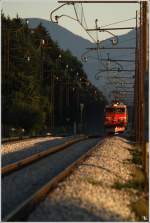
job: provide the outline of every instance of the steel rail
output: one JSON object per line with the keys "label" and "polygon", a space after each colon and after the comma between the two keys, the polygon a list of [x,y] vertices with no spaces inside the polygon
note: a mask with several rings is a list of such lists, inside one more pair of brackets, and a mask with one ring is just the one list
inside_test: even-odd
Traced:
{"label": "steel rail", "polygon": [[70,142],[66,142],[63,144],[58,146],[50,147],[50,148],[46,150],[32,155],[28,157],[18,161],[11,164],[9,164],[1,168],[1,173],[2,177],[20,169],[36,161],[52,154],[60,151],[67,148],[69,146],[80,141],[84,140],[88,138],[88,136],[79,136],[81,137],[74,139],[68,141]]}
{"label": "steel rail", "polygon": [[[97,148],[97,145],[101,145],[103,143],[105,136],[102,140],[101,138],[101,142],[97,144],[91,149],[80,157],[80,158],[75,161],[64,170],[56,176],[54,177],[47,183],[43,186],[37,191],[27,199],[23,202],[3,219],[4,222],[11,221],[21,221],[25,220],[35,207],[45,198],[48,193],[57,186],[59,182],[63,180],[65,178],[72,173],[75,168],[89,156],[90,156],[93,151]],[[89,138],[91,138],[90,136]]]}

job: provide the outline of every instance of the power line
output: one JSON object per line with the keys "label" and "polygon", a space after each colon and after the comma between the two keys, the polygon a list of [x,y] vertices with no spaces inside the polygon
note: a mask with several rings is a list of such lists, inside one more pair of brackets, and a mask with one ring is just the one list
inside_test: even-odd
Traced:
{"label": "power line", "polygon": [[126,20],[123,20],[109,24],[102,26],[100,27],[102,28],[106,27],[110,25],[118,24],[124,22],[131,20],[137,19],[134,17],[132,18],[130,18]]}
{"label": "power line", "polygon": [[[133,47],[102,47],[98,49],[103,50],[107,49],[106,50],[108,49],[121,50],[119,49],[123,50],[121,49],[125,50],[129,50],[130,49],[134,50],[137,48]],[[90,47],[85,49],[89,50],[97,50],[97,48],[92,48],[91,49]]]}
{"label": "power line", "polygon": [[122,72],[122,71],[127,72],[134,72],[136,70],[130,70],[126,69],[122,70],[118,69],[107,69],[109,70],[105,69],[107,70],[99,70],[99,72],[111,71],[115,71]]}
{"label": "power line", "polygon": [[122,1],[124,0],[120,1],[119,0],[117,1],[103,1],[99,0],[95,1],[96,0],[89,1],[81,0],[83,1],[79,0],[81,1],[73,0],[68,1],[64,0],[60,0],[60,1],[57,2],[60,3],[72,4],[79,3],[139,3],[139,1],[138,0],[132,1],[134,0],[130,1],[126,0]]}
{"label": "power line", "polygon": [[99,28],[90,29],[86,29],[86,31],[96,31],[103,32],[109,30],[122,30],[131,29],[135,29],[135,27],[119,27],[107,28],[103,28],[99,27]]}
{"label": "power line", "polygon": [[118,60],[110,59],[109,60],[106,58],[102,58],[101,61],[108,61],[113,62],[117,61],[122,62],[135,62],[135,60],[125,60],[121,59],[123,60],[119,59]]}

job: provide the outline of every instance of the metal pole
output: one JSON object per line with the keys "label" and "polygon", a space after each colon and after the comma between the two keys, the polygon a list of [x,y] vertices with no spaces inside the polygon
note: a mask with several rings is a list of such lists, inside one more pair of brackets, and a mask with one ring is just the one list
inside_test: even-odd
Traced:
{"label": "metal pole", "polygon": [[143,57],[142,70],[142,82],[143,80],[142,90],[143,96],[142,94],[143,99],[142,114],[143,118],[142,127],[143,132],[142,137],[143,160],[143,166],[145,174],[146,174],[146,162],[147,156],[146,151],[145,134],[144,136],[145,131],[144,126],[145,128],[144,121],[144,106],[145,102],[144,99],[145,101],[144,92],[144,77],[146,72],[147,54],[147,2],[142,2],[143,10],[142,9],[143,14],[142,12],[143,19],[143,23],[142,26],[143,24],[142,41],[142,46],[143,52],[142,59]]}
{"label": "metal pole", "polygon": [[9,50],[10,46],[10,36],[9,29],[7,33],[8,37],[7,35],[8,40],[7,47],[7,69],[9,73],[9,67],[10,63],[9,58],[10,60],[10,54],[9,56],[10,51],[9,53],[10,49]]}
{"label": "metal pole", "polygon": [[42,41],[40,44],[41,58],[41,80],[43,80],[43,54]]}
{"label": "metal pole", "polygon": [[137,58],[138,62],[137,67],[137,141],[139,144],[140,138],[140,52],[141,54],[140,47],[140,31],[141,27],[140,22],[140,18],[139,20],[139,28],[137,32],[137,55],[138,53]]}
{"label": "metal pole", "polygon": [[143,30],[143,7],[141,2],[140,5],[140,17],[141,23],[140,21],[141,25],[140,38],[140,144],[143,151],[143,144],[142,146],[143,141],[142,137],[143,131],[142,133],[143,129],[142,126],[143,128],[143,94],[142,90],[144,89],[142,89],[143,85],[142,87],[143,83],[143,57],[142,59],[143,55],[143,34],[142,36]]}
{"label": "metal pole", "polygon": [[140,15],[139,24],[140,22],[139,26],[140,24],[139,29],[139,34],[138,45],[139,51],[138,49],[139,53],[138,51],[139,59],[138,74],[138,142],[140,146],[141,144],[141,39],[142,25],[141,20],[142,22],[141,18],[142,14],[141,13],[141,2],[140,4]]}
{"label": "metal pole", "polygon": [[52,72],[51,75],[51,84],[50,99],[51,111],[50,120],[50,124],[52,130],[54,127],[54,76]]}
{"label": "metal pole", "polygon": [[53,123],[52,126],[53,124],[53,128],[54,130],[55,120],[55,100],[54,102],[55,98],[55,88],[54,87],[55,83],[54,74],[52,80],[53,78],[53,83],[52,81],[53,85],[53,89],[52,87],[53,91],[53,110],[52,115],[53,113],[53,118],[52,121],[53,119]]}
{"label": "metal pole", "polygon": [[52,74],[51,72],[50,85],[50,127],[52,130]]}
{"label": "metal pole", "polygon": [[135,85],[134,90],[135,88],[134,99],[134,112],[132,113],[136,113],[135,114],[134,118],[133,123],[134,121],[133,125],[135,137],[135,140],[137,143],[138,139],[138,51],[137,46],[138,48],[138,44],[137,40],[138,41],[137,37],[138,39],[137,33],[138,29],[137,31],[137,12],[136,10],[136,43],[135,58]]}

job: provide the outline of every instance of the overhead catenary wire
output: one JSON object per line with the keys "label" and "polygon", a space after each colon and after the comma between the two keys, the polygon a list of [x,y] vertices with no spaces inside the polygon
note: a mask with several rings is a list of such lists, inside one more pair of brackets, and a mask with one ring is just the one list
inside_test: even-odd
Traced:
{"label": "overhead catenary wire", "polygon": [[[80,4],[81,6],[81,19],[80,21],[79,16],[77,10],[75,6],[75,4],[73,4],[74,12],[75,12],[76,20],[86,32],[89,36],[94,42],[95,44],[96,42],[95,38],[93,38],[93,37],[86,29],[88,28],[84,13],[84,9],[83,8],[82,3]],[[84,24],[81,22],[84,21]]]}
{"label": "overhead catenary wire", "polygon": [[82,10],[82,14],[86,28],[88,27],[87,24],[84,13],[83,6],[81,3]]}
{"label": "overhead catenary wire", "polygon": [[81,13],[81,25],[82,23],[82,22],[84,18],[84,13],[83,8],[82,6]]}
{"label": "overhead catenary wire", "polygon": [[[115,72],[113,71],[118,71],[120,70],[118,66],[122,66],[122,65],[108,58],[108,61],[113,62],[112,66],[108,68],[107,66],[110,64],[105,64],[105,63],[102,57],[101,47],[102,41],[99,40],[98,31],[99,30],[96,30],[96,37],[92,37],[94,36],[87,30],[86,30],[88,27],[86,20],[82,3],[80,5],[78,4],[72,4],[75,14],[75,18],[77,18],[73,20],[76,20],[86,32],[89,36],[93,40],[96,45],[96,49],[95,47],[96,52],[96,56],[95,60],[97,57],[98,64],[101,68],[103,70],[99,70],[99,72],[97,72],[95,76],[99,79],[101,75],[100,73],[105,71],[109,72],[110,71]],[[112,25],[121,23],[125,22],[136,19],[134,18],[128,18],[130,19],[123,20],[113,23],[102,26],[100,27],[107,27]],[[136,38],[132,38],[128,39],[120,41],[120,43],[126,42],[129,41],[133,40]],[[98,28],[97,24],[97,20],[96,18],[95,23],[96,29]],[[111,73],[112,79],[114,74]],[[118,69],[115,69],[116,67],[117,64]],[[113,81],[112,80],[112,85],[114,85]],[[104,67],[104,71],[102,67],[102,65]],[[119,57],[122,56],[124,55],[119,55]],[[120,69],[126,71],[128,70]],[[107,58],[106,61],[107,63]],[[90,59],[90,56],[89,57]],[[91,57],[92,59],[92,56]],[[93,58],[94,60],[94,57]],[[121,77],[120,78],[121,80]]]}
{"label": "overhead catenary wire", "polygon": [[117,22],[111,23],[100,27],[102,28],[112,25],[117,24],[128,21],[136,19],[136,17],[133,17],[125,20],[122,20]]}

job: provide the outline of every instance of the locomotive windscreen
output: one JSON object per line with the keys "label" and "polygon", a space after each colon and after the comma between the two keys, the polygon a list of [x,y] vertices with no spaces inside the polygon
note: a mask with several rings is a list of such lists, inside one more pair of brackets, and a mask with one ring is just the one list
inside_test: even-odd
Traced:
{"label": "locomotive windscreen", "polygon": [[110,113],[116,113],[121,114],[125,113],[125,108],[106,108],[106,114],[107,112]]}

